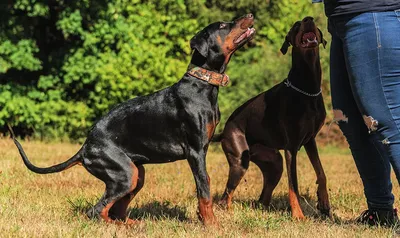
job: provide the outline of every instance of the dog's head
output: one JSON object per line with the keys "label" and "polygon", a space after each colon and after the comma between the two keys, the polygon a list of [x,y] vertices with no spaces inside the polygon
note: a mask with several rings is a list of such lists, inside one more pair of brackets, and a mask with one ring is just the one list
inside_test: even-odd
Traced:
{"label": "dog's head", "polygon": [[230,58],[233,53],[247,42],[252,39],[255,33],[255,29],[253,28],[254,18],[252,14],[248,14],[231,22],[217,22],[209,25],[195,35],[190,42],[191,49],[194,50],[192,61],[193,64],[207,68],[221,73],[225,70]]}
{"label": "dog's head", "polygon": [[305,53],[311,50],[318,50],[319,44],[323,44],[324,48],[325,48],[327,42],[323,37],[321,30],[316,26],[312,17],[306,17],[301,21],[297,21],[292,27],[286,36],[283,44],[280,50],[284,54],[286,54],[290,46],[293,46],[293,50],[300,51],[301,53]]}

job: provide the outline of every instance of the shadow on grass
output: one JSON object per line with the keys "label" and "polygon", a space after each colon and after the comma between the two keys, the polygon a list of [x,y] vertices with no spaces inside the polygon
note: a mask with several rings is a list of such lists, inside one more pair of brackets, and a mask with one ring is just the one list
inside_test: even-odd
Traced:
{"label": "shadow on grass", "polygon": [[[266,207],[257,200],[251,199],[235,199],[233,196],[232,202],[233,206],[240,207],[244,209],[248,209],[261,210],[266,212],[281,213],[279,214],[290,216],[291,210],[288,195],[273,195],[270,205]],[[322,220],[324,221],[329,220],[336,224],[355,224],[354,219],[346,220],[342,219],[333,213],[332,209],[331,207],[332,216],[332,220],[327,216],[320,213],[317,208],[317,201],[308,194],[301,194],[299,201],[303,212],[306,217],[318,220]],[[213,198],[216,204],[220,201],[222,194],[216,194]],[[223,206],[217,206],[221,209],[225,209]]]}
{"label": "shadow on grass", "polygon": [[80,198],[82,197],[74,199],[73,200],[69,199],[67,201],[70,205],[72,209],[73,214],[76,215],[82,215],[80,214],[86,215],[86,212],[93,207],[96,202],[96,200],[99,198],[92,198],[91,200],[84,198]]}
{"label": "shadow on grass", "polygon": [[147,219],[153,220],[172,219],[180,221],[188,221],[187,212],[186,208],[181,206],[173,205],[168,201],[161,202],[157,201],[153,201],[144,205],[140,207],[134,207],[128,210],[129,218],[134,219],[140,220]]}
{"label": "shadow on grass", "polygon": [[[127,212],[129,218],[136,220],[141,220],[145,219],[156,220],[168,219],[182,221],[186,221],[190,219],[186,216],[187,212],[186,208],[171,204],[169,201],[160,202],[158,201],[154,201],[146,204],[140,207],[136,206],[129,208]],[[93,199],[89,200],[84,198],[79,198],[72,200],[68,200],[68,202],[72,208],[73,215],[85,215],[87,211],[93,207],[97,200],[98,199]]]}
{"label": "shadow on grass", "polygon": [[[181,206],[175,205],[168,201],[158,202],[160,201],[153,201],[139,207],[136,205],[128,209],[127,213],[130,218],[136,220],[154,220],[156,221],[165,219],[170,220],[176,220],[180,222],[191,220],[187,216],[187,209]],[[233,206],[242,210],[251,209],[267,212],[278,213],[286,217],[290,217],[290,207],[288,197],[287,195],[277,195],[272,197],[271,203],[269,207],[264,206],[256,200],[252,199],[233,199]],[[345,219],[338,217],[333,211],[333,219],[331,220],[325,216],[320,214],[316,208],[316,201],[306,194],[301,196],[300,202],[304,215],[308,218],[314,219],[318,222],[324,222],[328,221],[329,223],[341,226],[356,226],[361,225],[356,223],[354,219]],[[87,199],[85,198],[79,198],[72,200],[68,200],[74,215],[85,215],[88,210],[91,209],[98,199],[98,198]],[[220,193],[213,196],[214,203],[217,205],[221,197]],[[215,206],[215,209],[224,209],[219,206]]]}
{"label": "shadow on grass", "polygon": [[[273,196],[270,205],[266,207],[261,203],[257,200],[251,199],[235,199],[235,197],[233,197],[232,202],[234,206],[239,206],[245,208],[249,208],[263,210],[273,212],[285,212],[290,211],[290,209],[289,200],[287,195],[275,195],[277,196]],[[302,203],[302,200],[306,200],[306,203],[310,204],[315,202],[308,195],[304,195],[300,200],[300,203]],[[217,204],[221,199],[222,195],[221,194],[218,194],[214,195],[213,199]]]}

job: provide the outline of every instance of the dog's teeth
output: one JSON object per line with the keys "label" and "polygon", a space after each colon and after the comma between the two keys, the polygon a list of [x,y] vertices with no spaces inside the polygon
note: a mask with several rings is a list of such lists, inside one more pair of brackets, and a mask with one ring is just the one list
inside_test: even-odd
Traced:
{"label": "dog's teeth", "polygon": [[313,42],[317,41],[316,40],[316,38],[312,39],[314,40],[307,39],[307,41],[308,43]]}

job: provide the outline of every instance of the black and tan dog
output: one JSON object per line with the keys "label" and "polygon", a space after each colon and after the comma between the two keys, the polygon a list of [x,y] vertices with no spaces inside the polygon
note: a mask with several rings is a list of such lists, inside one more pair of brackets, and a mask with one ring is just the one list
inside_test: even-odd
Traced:
{"label": "black and tan dog", "polygon": [[220,117],[217,99],[219,87],[227,84],[229,80],[224,72],[232,54],[252,38],[255,32],[252,27],[254,19],[252,14],[248,14],[232,22],[218,22],[211,24],[195,35],[190,42],[190,46],[194,51],[188,71],[178,83],[150,95],[135,98],[127,101],[117,106],[95,124],[82,147],[72,158],[63,163],[46,168],[39,168],[30,163],[19,142],[14,139],[25,164],[31,171],[42,174],[59,172],[77,164],[82,164],[87,171],[105,183],[106,191],[99,201],[87,214],[91,217],[100,217],[108,222],[114,221],[132,224],[136,222],[126,217],[126,210],[132,198],[137,194],[144,184],[145,172],[143,165],[151,163],[164,163],[187,159],[193,173],[196,186],[199,205],[199,217],[206,224],[217,223],[212,208],[212,199],[210,195],[210,180],[206,170],[206,163],[205,159],[209,143]]}
{"label": "black and tan dog", "polygon": [[329,215],[330,208],[326,184],[326,178],[319,158],[315,140],[316,135],[322,126],[326,115],[321,90],[321,70],[319,54],[319,43],[326,44],[321,32],[316,26],[312,17],[307,17],[300,21],[296,22],[287,35],[281,50],[285,55],[289,46],[293,45],[292,56],[292,66],[287,79],[265,92],[251,99],[234,111],[228,120],[222,134],[213,140],[221,142],[230,167],[228,180],[224,194],[220,203],[224,206],[230,207],[233,193],[248,168],[250,160],[254,162],[262,170],[264,182],[263,189],[259,201],[266,206],[270,204],[272,193],[281,178],[283,167],[283,160],[278,150],[284,150],[288,174],[289,188],[289,199],[293,217],[301,219],[305,218],[298,202],[298,188],[296,166],[296,153],[304,145],[313,166],[317,175],[318,191],[318,208],[323,213]]}

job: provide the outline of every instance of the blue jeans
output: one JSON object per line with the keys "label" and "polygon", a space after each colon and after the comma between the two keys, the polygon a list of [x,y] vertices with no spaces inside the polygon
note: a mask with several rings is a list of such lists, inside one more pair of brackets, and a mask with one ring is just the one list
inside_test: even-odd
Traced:
{"label": "blue jeans", "polygon": [[394,197],[392,193],[392,186],[390,175],[392,165],[399,182],[400,176],[400,10],[395,11],[367,13],[355,15],[347,15],[328,18],[328,29],[332,36],[332,42],[330,56],[330,65],[331,93],[335,120],[339,125],[347,140],[363,183],[369,209],[389,210],[393,209]]}

